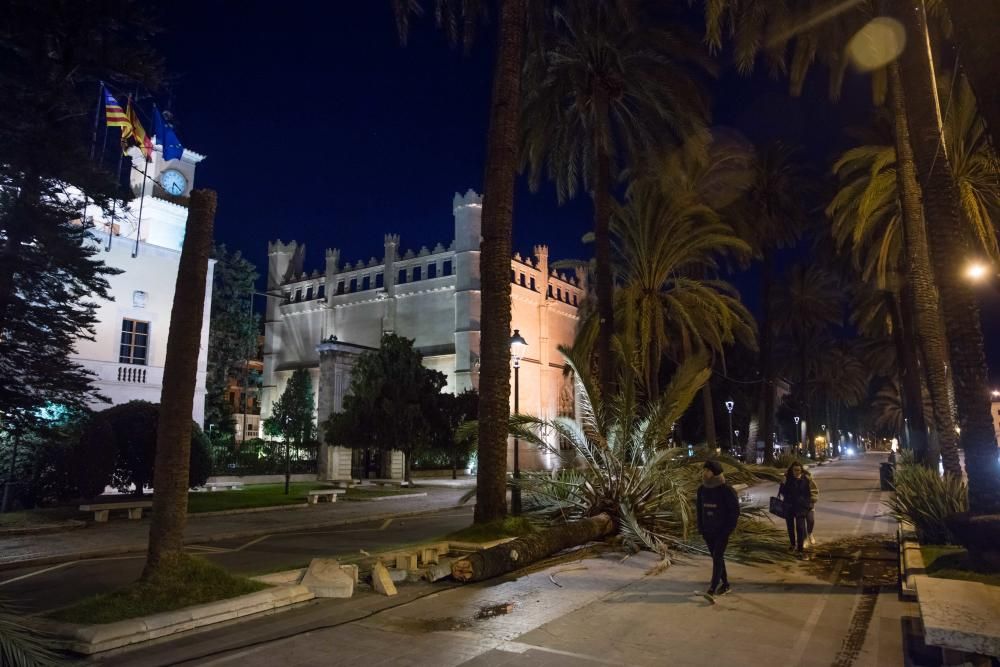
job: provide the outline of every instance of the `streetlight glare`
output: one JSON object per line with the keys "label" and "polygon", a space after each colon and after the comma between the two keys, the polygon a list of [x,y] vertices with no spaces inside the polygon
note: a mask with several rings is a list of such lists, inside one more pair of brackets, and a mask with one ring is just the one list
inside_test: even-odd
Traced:
{"label": "streetlight glare", "polygon": [[979,281],[986,277],[989,268],[984,264],[980,262],[971,262],[966,269],[966,277],[974,281]]}

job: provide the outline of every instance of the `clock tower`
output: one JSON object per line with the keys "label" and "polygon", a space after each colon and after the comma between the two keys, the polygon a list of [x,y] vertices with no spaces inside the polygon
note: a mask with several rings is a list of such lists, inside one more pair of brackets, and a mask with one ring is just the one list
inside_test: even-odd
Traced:
{"label": "clock tower", "polygon": [[196,166],[206,157],[186,148],[179,159],[164,160],[162,145],[156,144],[151,160],[147,165],[141,151],[136,147],[129,148],[128,154],[132,159],[132,168],[130,172],[130,187],[135,198],[130,202],[125,214],[121,230],[121,235],[151,244],[180,251],[187,219],[187,207],[194,180]]}

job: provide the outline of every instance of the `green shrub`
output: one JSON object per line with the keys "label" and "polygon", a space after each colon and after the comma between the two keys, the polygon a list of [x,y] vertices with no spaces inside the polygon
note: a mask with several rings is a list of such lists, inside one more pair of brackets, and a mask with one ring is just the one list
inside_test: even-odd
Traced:
{"label": "green shrub", "polygon": [[895,493],[885,504],[897,519],[909,521],[915,528],[919,542],[927,544],[957,544],[956,540],[947,526],[946,519],[950,515],[968,510],[967,484],[961,479],[950,475],[942,476],[935,470],[915,465],[902,465],[896,467],[894,478]]}

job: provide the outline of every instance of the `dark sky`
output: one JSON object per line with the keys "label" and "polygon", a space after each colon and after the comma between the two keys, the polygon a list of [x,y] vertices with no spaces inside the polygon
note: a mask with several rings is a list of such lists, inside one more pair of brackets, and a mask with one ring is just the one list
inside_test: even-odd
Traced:
{"label": "dark sky", "polygon": [[[307,243],[306,269],[322,269],[324,247],[340,247],[344,262],[382,256],[382,234],[400,233],[404,250],[452,240],[451,202],[454,192],[473,188],[481,192],[494,42],[488,26],[469,55],[451,48],[428,16],[413,23],[408,47],[400,47],[388,0],[348,3],[179,2],[166,9],[159,43],[174,81],[169,100],[184,145],[209,156],[199,165],[196,184],[218,190],[217,240],[242,251],[265,273],[267,240],[298,240]],[[778,139],[800,146],[808,168],[825,180],[833,154],[847,146],[843,128],[864,123],[871,105],[866,78],[848,77],[843,101],[833,106],[827,101],[825,76],[817,71],[799,100],[788,97],[786,84],[759,73],[747,81],[725,65],[713,87],[713,126],[738,133],[757,143]],[[580,237],[591,227],[591,204],[585,196],[559,207],[551,187],[532,194],[521,180],[516,199],[514,248],[525,254],[536,243],[548,243],[552,259],[586,256]],[[987,341],[1000,339],[1000,297],[988,292]],[[732,276],[751,308],[757,307],[753,273]]]}

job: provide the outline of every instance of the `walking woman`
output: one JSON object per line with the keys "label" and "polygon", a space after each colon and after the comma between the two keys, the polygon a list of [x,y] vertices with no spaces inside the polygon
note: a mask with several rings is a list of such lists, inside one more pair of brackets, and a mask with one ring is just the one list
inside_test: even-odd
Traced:
{"label": "walking woman", "polygon": [[712,557],[713,565],[710,585],[704,596],[712,602],[716,596],[726,595],[731,590],[726,569],[724,557],[730,535],[736,527],[740,513],[739,500],[735,490],[726,483],[721,464],[716,461],[705,461],[703,468],[703,482],[697,492],[697,524]]}
{"label": "walking woman", "polygon": [[812,506],[812,495],[810,482],[801,464],[796,462],[789,467],[786,473],[784,482],[780,485],[778,494],[784,501],[786,513],[786,522],[791,548],[800,557],[804,555],[805,541],[809,533],[807,522]]}

